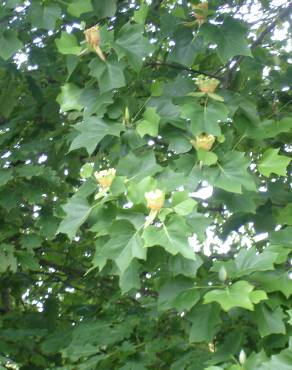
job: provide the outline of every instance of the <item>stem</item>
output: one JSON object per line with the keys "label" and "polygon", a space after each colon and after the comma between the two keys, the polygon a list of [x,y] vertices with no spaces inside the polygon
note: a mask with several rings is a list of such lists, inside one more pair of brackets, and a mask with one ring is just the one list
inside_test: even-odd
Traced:
{"label": "stem", "polygon": [[149,101],[150,101],[151,97],[151,96],[147,98],[138,111],[134,117],[133,117],[132,121],[133,123],[144,108]]}

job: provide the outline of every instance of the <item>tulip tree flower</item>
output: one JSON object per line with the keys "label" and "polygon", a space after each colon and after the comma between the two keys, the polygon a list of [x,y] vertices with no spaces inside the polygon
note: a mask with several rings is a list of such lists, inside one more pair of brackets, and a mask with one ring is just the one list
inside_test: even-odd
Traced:
{"label": "tulip tree flower", "polygon": [[94,26],[90,28],[85,30],[84,32],[87,43],[94,49],[101,60],[105,61],[106,59],[101,49],[100,48],[100,35],[99,26]]}
{"label": "tulip tree flower", "polygon": [[107,170],[97,171],[94,174],[94,175],[99,185],[104,188],[109,188],[111,185],[115,177],[116,173],[116,169],[112,168],[111,168]]}
{"label": "tulip tree flower", "polygon": [[145,198],[147,203],[147,207],[151,210],[144,225],[144,229],[152,223],[162,207],[163,207],[165,199],[165,195],[163,191],[159,189],[155,189],[155,190],[148,192],[145,193]]}
{"label": "tulip tree flower", "polygon": [[194,17],[195,17],[197,22],[200,26],[202,24],[206,21],[208,14],[208,2],[202,2],[198,4],[192,4],[192,8],[194,11]]}
{"label": "tulip tree flower", "polygon": [[212,93],[210,94],[214,93],[218,86],[220,82],[218,79],[214,78],[210,78],[206,76],[202,75],[198,76],[196,84],[198,85],[200,91],[207,94]]}
{"label": "tulip tree flower", "polygon": [[215,138],[213,135],[199,134],[201,135],[196,136],[195,140],[191,140],[192,145],[198,150],[199,149],[203,149],[207,151],[211,150],[212,147],[216,139]]}

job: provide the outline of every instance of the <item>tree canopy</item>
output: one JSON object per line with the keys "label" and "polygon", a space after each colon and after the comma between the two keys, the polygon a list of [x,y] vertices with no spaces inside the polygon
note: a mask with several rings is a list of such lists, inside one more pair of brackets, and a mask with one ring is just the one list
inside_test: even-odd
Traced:
{"label": "tree canopy", "polygon": [[292,130],[291,85],[292,80],[291,3],[278,0],[211,0],[207,2],[179,0],[2,0],[0,10],[0,230],[0,369],[127,370],[290,370],[292,365],[292,308],[291,301],[292,199],[291,186]]}

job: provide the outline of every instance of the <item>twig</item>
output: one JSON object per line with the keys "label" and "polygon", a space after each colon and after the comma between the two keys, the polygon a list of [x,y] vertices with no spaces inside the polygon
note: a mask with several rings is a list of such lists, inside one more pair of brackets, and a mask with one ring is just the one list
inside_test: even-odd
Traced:
{"label": "twig", "polygon": [[210,77],[215,78],[219,79],[218,78],[215,74],[209,73],[199,70],[194,69],[177,64],[168,63],[164,62],[148,62],[150,63],[146,63],[145,66],[152,67],[167,67],[171,68],[188,72],[194,74],[201,74]]}

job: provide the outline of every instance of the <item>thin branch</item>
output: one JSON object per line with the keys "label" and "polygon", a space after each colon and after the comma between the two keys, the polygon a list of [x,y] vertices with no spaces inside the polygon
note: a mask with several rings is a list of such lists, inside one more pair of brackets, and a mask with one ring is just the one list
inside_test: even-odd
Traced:
{"label": "thin branch", "polygon": [[200,75],[201,74],[210,77],[215,78],[219,79],[217,78],[219,77],[214,74],[209,73],[199,70],[194,69],[177,64],[168,63],[164,62],[148,62],[150,63],[146,63],[145,66],[150,67],[168,67],[170,68],[188,72],[194,74]]}
{"label": "thin branch", "polygon": [[39,261],[42,266],[50,267],[60,271],[68,275],[78,276],[82,276],[83,277],[86,272],[86,270],[77,269],[61,265],[55,263],[51,261],[48,261],[44,259],[40,259],[40,261]]}
{"label": "thin branch", "polygon": [[[264,40],[264,39],[276,26],[279,21],[282,20],[288,16],[292,10],[292,1],[289,6],[281,10],[276,18],[261,32],[259,36],[252,44],[250,48],[252,50],[254,50],[257,46],[261,45]],[[223,67],[218,70],[215,74],[215,76],[223,69],[227,68],[234,62],[235,62],[231,68],[227,71],[229,76],[232,74],[243,60],[245,56],[240,56],[230,61]],[[227,80],[231,80],[228,77]]]}

